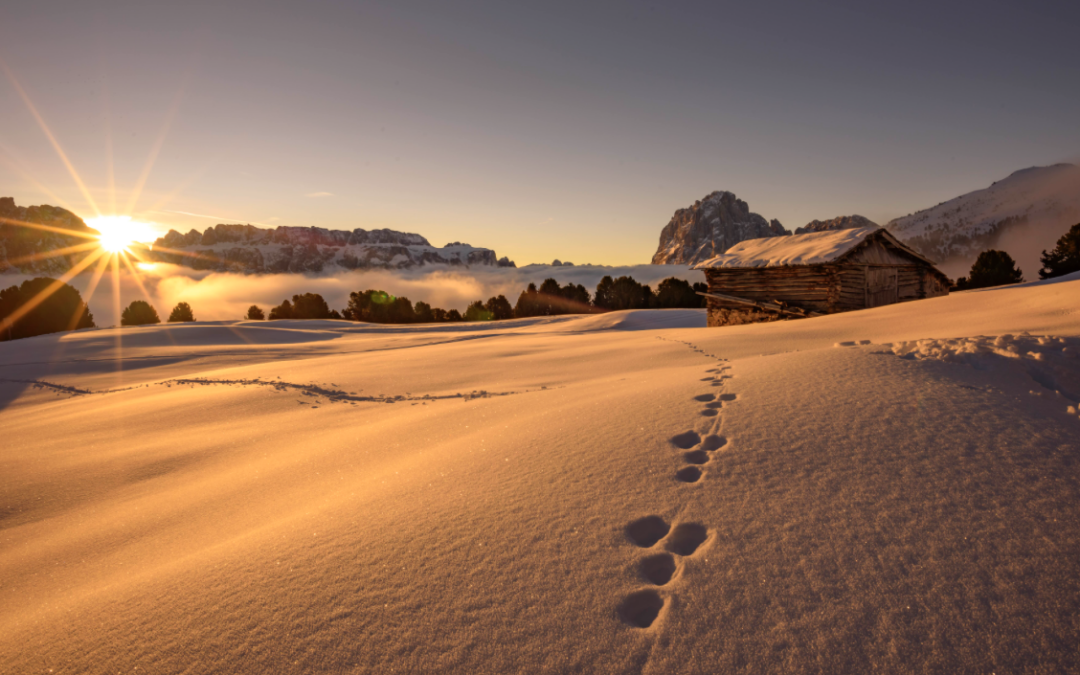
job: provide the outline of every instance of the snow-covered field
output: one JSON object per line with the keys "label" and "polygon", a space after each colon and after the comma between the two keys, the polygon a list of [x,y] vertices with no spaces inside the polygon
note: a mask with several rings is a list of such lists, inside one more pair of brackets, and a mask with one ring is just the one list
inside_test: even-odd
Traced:
{"label": "snow-covered field", "polygon": [[791,322],[707,330],[701,310],[644,311],[481,324],[394,327],[334,322],[235,322],[94,330],[0,344],[0,673],[354,673],[1076,672],[1080,667],[1080,277]]}

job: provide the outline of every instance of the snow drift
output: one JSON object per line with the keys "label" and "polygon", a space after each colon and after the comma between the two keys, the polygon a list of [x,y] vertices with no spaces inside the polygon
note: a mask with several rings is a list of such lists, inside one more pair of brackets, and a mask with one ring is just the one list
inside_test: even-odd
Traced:
{"label": "snow drift", "polygon": [[813,319],[705,330],[702,310],[669,310],[447,326],[375,326],[343,322],[238,322],[89,330],[0,344],[0,536],[0,671],[17,673],[518,672],[1075,672],[1080,579],[1078,360],[1080,278],[972,292]]}

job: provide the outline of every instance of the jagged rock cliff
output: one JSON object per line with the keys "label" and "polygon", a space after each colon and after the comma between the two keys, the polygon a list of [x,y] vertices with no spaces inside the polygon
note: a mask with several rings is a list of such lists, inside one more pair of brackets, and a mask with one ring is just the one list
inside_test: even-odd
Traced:
{"label": "jagged rock cliff", "polygon": [[791,234],[776,220],[768,221],[760,215],[750,212],[747,204],[728,191],[715,191],[687,208],[678,209],[670,221],[662,230],[658,249],[652,260],[652,264],[689,264],[704,261],[722,253],[735,244],[748,239],[786,235]]}
{"label": "jagged rock cliff", "polygon": [[384,229],[343,231],[316,227],[281,227],[270,229],[238,224],[220,224],[201,232],[192,230],[185,234],[172,230],[156,241],[147,256],[151,259],[199,269],[248,273],[274,273],[278,272],[317,273],[338,267],[349,270],[374,268],[399,269],[431,264],[514,267],[514,263],[507,258],[498,259],[494,251],[454,241],[441,248],[433,246],[421,235]]}
{"label": "jagged rock cliff", "polygon": [[[25,207],[17,207],[12,197],[0,197],[0,273],[17,273],[59,276],[71,268],[75,263],[87,254],[83,251],[45,257],[44,254],[86,243],[91,240],[74,233],[95,235],[96,231],[88,227],[82,219],[66,209],[46,205]],[[51,229],[38,229],[32,225],[41,225]],[[72,231],[71,236],[62,231]]]}
{"label": "jagged rock cliff", "polygon": [[795,235],[830,230],[853,229],[867,227],[880,227],[879,225],[860,215],[852,215],[850,216],[842,216],[828,220],[823,221],[817,220],[812,221],[805,226],[797,228],[794,233]]}

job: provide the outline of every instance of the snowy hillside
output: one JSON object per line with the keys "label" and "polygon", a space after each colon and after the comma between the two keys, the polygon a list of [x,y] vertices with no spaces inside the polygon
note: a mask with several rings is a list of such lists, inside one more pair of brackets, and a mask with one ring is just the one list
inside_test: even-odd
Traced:
{"label": "snowy hillside", "polygon": [[1044,167],[1034,167],[1018,171],[984,189],[971,192],[933,207],[889,222],[885,227],[898,237],[942,264],[942,269],[953,276],[965,275],[978,253],[989,248],[1003,249],[1011,254],[1029,280],[1038,278],[1040,251],[1051,249],[1070,226],[1080,221],[1080,168],[1069,163]]}
{"label": "snowy hillside", "polygon": [[659,310],[465,324],[380,326],[331,321],[197,323],[86,331],[0,343],[0,669],[4,673],[702,673],[1077,672],[1080,604],[1080,359],[1080,274],[1046,283],[1011,286],[800,321],[707,329],[703,310]]}

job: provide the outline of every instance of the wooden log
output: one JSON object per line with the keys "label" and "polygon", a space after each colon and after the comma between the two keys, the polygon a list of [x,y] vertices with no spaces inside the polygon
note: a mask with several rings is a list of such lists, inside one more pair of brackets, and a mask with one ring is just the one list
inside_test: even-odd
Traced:
{"label": "wooden log", "polygon": [[733,296],[708,292],[698,292],[698,294],[710,299],[720,300],[723,303],[730,303],[739,306],[750,307],[783,315],[805,317],[821,316],[821,314],[796,308],[787,307],[780,303],[761,302]]}

